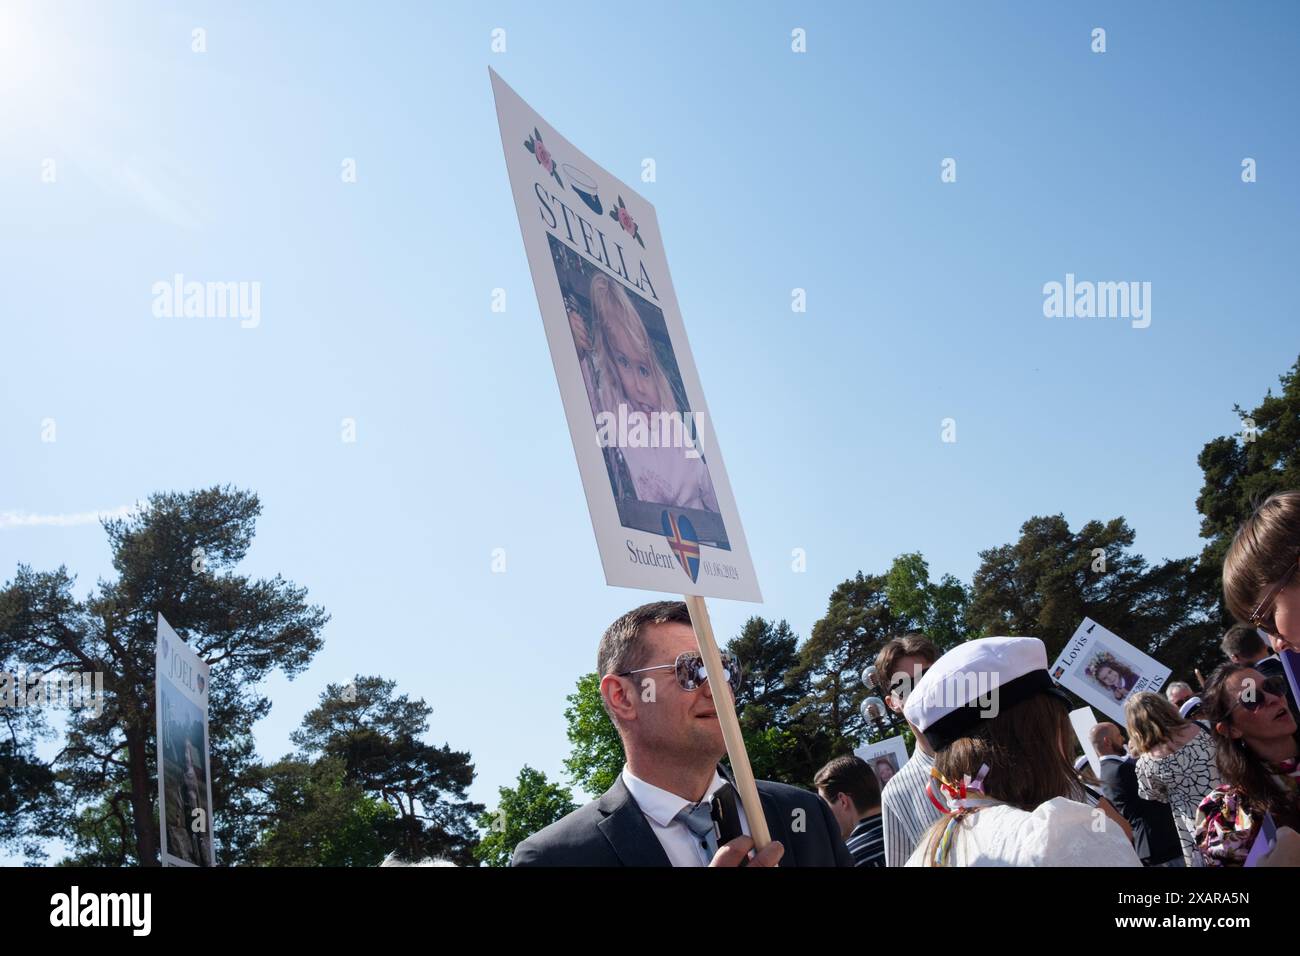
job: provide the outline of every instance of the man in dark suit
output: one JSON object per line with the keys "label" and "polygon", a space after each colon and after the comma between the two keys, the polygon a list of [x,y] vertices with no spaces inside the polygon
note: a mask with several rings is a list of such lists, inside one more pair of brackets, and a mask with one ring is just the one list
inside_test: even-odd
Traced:
{"label": "man in dark suit", "polygon": [[[755,854],[747,820],[731,781],[723,776],[719,763],[726,750],[713,699],[715,690],[704,675],[689,615],[684,602],[656,602],[633,610],[612,624],[601,639],[597,660],[602,700],[622,739],[626,761],[622,773],[604,795],[519,843],[514,852],[511,866],[853,866],[853,862],[829,808],[815,793],[778,783],[758,780],[757,787],[772,842]],[[716,806],[729,807],[738,818],[741,835],[719,846],[711,811]],[[737,674],[736,663],[725,661],[731,673]]]}
{"label": "man in dark suit", "polygon": [[1104,795],[1133,828],[1134,848],[1145,866],[1183,866],[1181,845],[1169,804],[1139,798],[1134,761],[1127,756],[1121,731],[1114,723],[1098,723],[1091,728],[1090,741],[1100,757],[1100,781]]}

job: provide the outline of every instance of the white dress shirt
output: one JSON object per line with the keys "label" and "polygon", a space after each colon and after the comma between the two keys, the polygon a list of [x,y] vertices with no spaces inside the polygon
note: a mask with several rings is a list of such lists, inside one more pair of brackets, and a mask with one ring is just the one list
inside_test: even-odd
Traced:
{"label": "white dress shirt", "polygon": [[[691,801],[639,779],[625,765],[620,776],[664,850],[672,866],[692,867],[707,866],[706,851],[684,822],[674,819],[681,810],[692,805]],[[727,782],[716,770],[703,799],[708,800]],[[750,833],[746,816],[737,794],[736,802],[742,831],[746,836]]]}

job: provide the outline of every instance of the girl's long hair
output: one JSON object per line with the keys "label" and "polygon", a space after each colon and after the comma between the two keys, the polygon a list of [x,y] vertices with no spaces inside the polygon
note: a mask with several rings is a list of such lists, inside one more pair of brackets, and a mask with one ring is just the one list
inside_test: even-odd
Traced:
{"label": "girl's long hair", "polygon": [[[1086,796],[1068,755],[1073,735],[1067,711],[1060,699],[1041,693],[1003,710],[994,718],[983,720],[972,734],[957,740],[936,754],[935,767],[946,779],[955,783],[967,777],[975,779],[983,766],[989,767],[984,782],[984,795],[1029,812],[1057,796],[1081,801]],[[925,838],[927,865],[934,866],[935,851],[951,818],[945,815],[931,827]],[[976,811],[957,810],[955,814],[959,820]],[[936,780],[931,789],[938,794],[938,785]]]}
{"label": "girl's long hair", "polygon": [[[1294,791],[1279,786],[1266,762],[1252,751],[1244,740],[1216,733],[1217,761],[1222,781],[1239,792],[1243,803],[1253,815],[1271,814],[1278,825],[1300,827],[1300,804]],[[1222,665],[1211,675],[1201,694],[1205,715],[1213,727],[1231,722],[1233,709],[1238,699],[1229,691],[1227,680],[1235,674],[1254,669],[1251,665],[1227,663]]]}
{"label": "girl's long hair", "polygon": [[602,273],[597,273],[591,280],[590,295],[593,317],[593,345],[592,360],[595,373],[595,390],[599,407],[595,411],[617,413],[620,402],[627,403],[627,398],[619,384],[620,380],[606,332],[608,327],[614,324],[622,326],[635,341],[645,349],[650,358],[651,376],[658,398],[659,410],[665,412],[679,411],[672,388],[663,370],[656,350],[643,322],[622,286],[614,280]]}

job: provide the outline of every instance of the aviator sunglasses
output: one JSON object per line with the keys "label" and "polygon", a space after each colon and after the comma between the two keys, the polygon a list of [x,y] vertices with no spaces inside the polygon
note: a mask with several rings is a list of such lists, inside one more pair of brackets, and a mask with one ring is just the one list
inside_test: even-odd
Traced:
{"label": "aviator sunglasses", "polygon": [[[679,686],[685,691],[693,691],[699,688],[708,677],[701,654],[683,653],[671,664],[656,665],[618,673],[617,676],[628,677],[634,674],[660,669],[673,669]],[[739,689],[741,681],[741,666],[739,660],[726,652],[720,654],[728,684],[734,695]]]}

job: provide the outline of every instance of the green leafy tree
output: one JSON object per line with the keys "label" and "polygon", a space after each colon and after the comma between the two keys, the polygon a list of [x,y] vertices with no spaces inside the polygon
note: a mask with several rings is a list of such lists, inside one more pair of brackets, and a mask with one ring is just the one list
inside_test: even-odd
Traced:
{"label": "green leafy tree", "polygon": [[[100,582],[84,601],[73,595],[74,579],[65,568],[39,573],[22,564],[0,594],[4,643],[32,666],[47,671],[97,672],[104,675],[105,705],[101,714],[83,708],[69,713],[64,746],[53,763],[64,813],[58,835],[76,845],[99,831],[80,816],[86,807],[110,808],[118,821],[129,820],[131,837],[124,861],[156,866],[159,861],[155,768],[154,659],[157,614],[161,612],[177,632],[213,669],[209,698],[214,833],[219,861],[236,862],[250,837],[237,783],[255,764],[252,725],[269,712],[270,702],[256,690],[276,668],[291,678],[306,667],[322,643],[319,632],[328,618],[322,609],[306,604],[306,592],[281,578],[252,580],[233,571],[251,546],[260,505],[254,494],[224,487],[182,494],[156,494],[133,516],[104,522],[117,576]],[[122,858],[118,847],[103,847],[102,858]]]}
{"label": "green leafy tree", "polygon": [[574,785],[593,797],[601,795],[612,785],[621,771],[625,758],[621,739],[616,728],[604,708],[599,690],[600,678],[594,671],[579,678],[575,692],[566,697],[567,704],[564,714],[567,725],[566,732],[572,748],[570,755],[563,763]]}
{"label": "green leafy tree", "polygon": [[814,771],[832,757],[849,752],[866,733],[866,726],[858,708],[867,695],[859,675],[873,661],[883,643],[899,632],[902,621],[893,615],[887,599],[887,576],[858,574],[839,584],[832,593],[826,614],[814,624],[809,640],[800,649],[800,660],[789,677],[793,681],[807,681],[808,693],[791,707],[794,732],[808,753],[801,766]]}
{"label": "green leafy tree", "polygon": [[1132,549],[1135,534],[1122,518],[1088,522],[1074,533],[1062,515],[1034,517],[1023,523],[1018,541],[983,551],[973,581],[966,619],[980,634],[1032,635],[1044,640],[1050,662],[1060,652],[1084,617],[1090,617],[1180,673],[1188,673],[1203,656],[1207,635],[1212,639],[1215,627],[1195,576],[1194,558],[1165,561],[1154,567]]}
{"label": "green leafy tree", "polygon": [[755,616],[746,621],[739,635],[728,643],[727,650],[741,660],[744,678],[736,699],[739,720],[752,770],[757,778],[805,785],[820,764],[812,766],[826,749],[826,734],[814,728],[809,735],[810,720],[800,720],[794,709],[810,690],[808,670],[801,668],[797,637],[785,620],[774,623]]}
{"label": "green leafy tree", "polygon": [[942,650],[966,639],[965,613],[968,602],[968,593],[961,581],[948,573],[937,582],[931,582],[928,564],[920,553],[909,553],[896,557],[885,577],[885,595],[890,611],[900,630],[922,632]]}
{"label": "green leafy tree", "polygon": [[[1204,586],[1221,600],[1221,572],[1223,560],[1237,527],[1251,514],[1255,505],[1277,491],[1300,489],[1300,359],[1280,377],[1281,391],[1276,396],[1270,388],[1259,405],[1248,411],[1234,404],[1234,411],[1243,422],[1240,433],[1216,438],[1206,444],[1197,459],[1205,480],[1195,505],[1202,517],[1200,534],[1208,540],[1199,562],[1206,568]],[[1226,628],[1231,619],[1221,608],[1220,620]]]}
{"label": "green leafy tree", "polygon": [[398,840],[397,812],[385,801],[369,796],[360,786],[348,779],[344,760],[328,756],[312,762],[287,757],[271,766],[260,768],[251,784],[263,798],[258,806],[264,824],[257,843],[249,852],[247,862],[252,865],[273,866],[377,867]]}
{"label": "green leafy tree", "polygon": [[499,803],[496,812],[485,812],[478,820],[478,827],[485,832],[474,850],[475,857],[483,864],[492,867],[507,867],[515,847],[525,839],[576,809],[570,790],[556,783],[549,782],[545,774],[526,765],[519,773],[516,787],[499,787]]}
{"label": "green leafy tree", "polygon": [[0,591],[0,846],[21,853],[30,861],[44,859],[41,841],[58,832],[62,816],[59,812],[54,770],[37,755],[37,743],[54,735],[42,709],[18,706],[19,682],[25,683],[27,674],[20,672],[10,629],[5,622],[9,615],[6,604],[11,602],[7,591]]}
{"label": "green leafy tree", "polygon": [[124,793],[120,793],[117,800],[107,799],[83,809],[64,832],[65,839],[69,838],[73,852],[59,862],[58,866],[93,867],[120,867],[126,865],[133,853],[134,839],[132,824]]}
{"label": "green leafy tree", "polygon": [[796,636],[785,620],[773,623],[755,615],[746,621],[739,635],[727,643],[726,650],[741,662],[743,677],[740,689],[736,696],[736,704],[742,731],[749,733],[764,729],[786,727],[790,721],[788,709],[806,693],[806,684],[790,679],[799,659]]}
{"label": "green leafy tree", "polygon": [[383,800],[395,813],[397,842],[393,848],[401,859],[415,861],[431,855],[466,865],[473,863],[474,819],[485,807],[466,799],[466,793],[475,776],[470,754],[423,742],[432,710],[423,700],[395,694],[395,682],[374,676],[357,676],[348,686],[330,684],[290,738],[305,756],[324,756],[339,759],[346,769],[346,779],[369,795]]}

